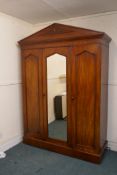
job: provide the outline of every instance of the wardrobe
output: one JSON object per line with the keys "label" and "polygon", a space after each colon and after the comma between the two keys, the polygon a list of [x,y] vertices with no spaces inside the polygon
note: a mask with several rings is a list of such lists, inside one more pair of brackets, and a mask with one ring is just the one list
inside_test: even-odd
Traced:
{"label": "wardrobe", "polygon": [[[21,48],[22,72],[22,88],[23,100],[24,122],[24,133],[23,142],[27,144],[46,149],[63,154],[75,157],[96,163],[100,163],[107,145],[107,115],[108,93],[108,73],[109,51],[109,43],[111,40],[109,36],[103,32],[96,31],[77,27],[55,23],[18,42]],[[57,99],[63,99],[64,111],[66,110],[66,114],[65,117],[57,117],[61,119],[55,118],[54,101],[56,96],[61,97]],[[56,104],[56,108],[61,106]]]}

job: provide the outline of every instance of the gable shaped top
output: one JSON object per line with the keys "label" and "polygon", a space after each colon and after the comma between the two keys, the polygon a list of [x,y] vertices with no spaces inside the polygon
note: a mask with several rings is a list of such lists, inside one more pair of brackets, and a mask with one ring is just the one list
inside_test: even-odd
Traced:
{"label": "gable shaped top", "polygon": [[95,38],[99,38],[104,37],[109,42],[111,40],[110,37],[103,32],[100,32],[92,30],[76,27],[66,25],[55,23],[35,33],[28,37],[24,38],[24,39],[19,41],[19,44],[24,45],[32,44],[52,42],[56,41],[67,40],[79,39],[83,39],[90,38],[88,39]]}

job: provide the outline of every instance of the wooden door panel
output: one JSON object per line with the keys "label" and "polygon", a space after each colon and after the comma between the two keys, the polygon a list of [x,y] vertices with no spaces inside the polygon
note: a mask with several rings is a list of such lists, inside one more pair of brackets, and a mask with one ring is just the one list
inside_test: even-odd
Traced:
{"label": "wooden door panel", "polygon": [[28,131],[31,132],[35,132],[39,131],[39,126],[38,128],[39,120],[39,109],[38,92],[38,59],[33,56],[29,56],[27,59],[26,64],[25,62],[26,70],[26,82],[27,90],[26,94],[27,98],[27,108],[28,124]]}
{"label": "wooden door panel", "polygon": [[76,61],[76,74],[78,75],[76,83],[77,89],[76,87],[77,97],[77,108],[76,106],[77,112],[77,116],[78,114],[77,121],[77,143],[83,145],[93,146],[94,140],[94,129],[95,105],[95,64],[95,55],[91,54],[87,52],[84,52],[77,56]]}
{"label": "wooden door panel", "polygon": [[23,70],[24,77],[23,75],[24,86],[25,96],[24,94],[25,108],[25,118],[26,132],[29,133],[40,135],[43,123],[42,122],[42,107],[40,106],[41,104],[41,92],[40,90],[42,82],[41,81],[40,77],[41,73],[40,66],[41,61],[40,63],[41,52],[40,52],[37,50],[29,50],[31,51],[25,50],[23,56],[24,54],[23,67],[24,72]]}
{"label": "wooden door panel", "polygon": [[96,51],[92,51],[92,49],[88,46],[87,48],[86,45],[83,49],[83,47],[75,50],[75,54],[76,54],[75,58],[76,70],[75,74],[76,84],[76,144],[80,146],[88,147],[93,148],[95,147],[95,140],[96,140],[95,136],[96,127],[95,129],[96,123],[96,92],[96,85],[97,77],[96,73],[97,65],[96,59],[97,61],[96,55]]}

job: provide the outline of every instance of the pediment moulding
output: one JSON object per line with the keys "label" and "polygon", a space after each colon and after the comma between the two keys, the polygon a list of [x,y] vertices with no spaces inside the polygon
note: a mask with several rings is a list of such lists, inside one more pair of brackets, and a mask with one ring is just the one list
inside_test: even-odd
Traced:
{"label": "pediment moulding", "polygon": [[103,32],[96,31],[88,29],[77,27],[75,27],[67,25],[55,23],[51,25],[33,34],[32,35],[21,40],[19,42],[20,45],[41,44],[39,43],[56,42],[61,41],[76,40],[74,39],[79,40],[77,39],[81,40],[83,39],[102,38],[108,41],[109,42],[111,40],[109,36]]}

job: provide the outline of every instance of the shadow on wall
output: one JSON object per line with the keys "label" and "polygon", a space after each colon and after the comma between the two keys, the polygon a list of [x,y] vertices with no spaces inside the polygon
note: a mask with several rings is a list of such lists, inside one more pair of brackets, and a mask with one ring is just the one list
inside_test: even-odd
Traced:
{"label": "shadow on wall", "polygon": [[[107,138],[108,142],[109,140],[109,145],[113,150],[117,150],[117,132],[114,131],[117,131],[117,124],[116,126],[117,120],[117,116],[116,118],[117,110],[117,44],[112,40],[110,44],[109,51],[109,72],[108,89],[108,121]],[[114,146],[113,144],[114,142]]]}

